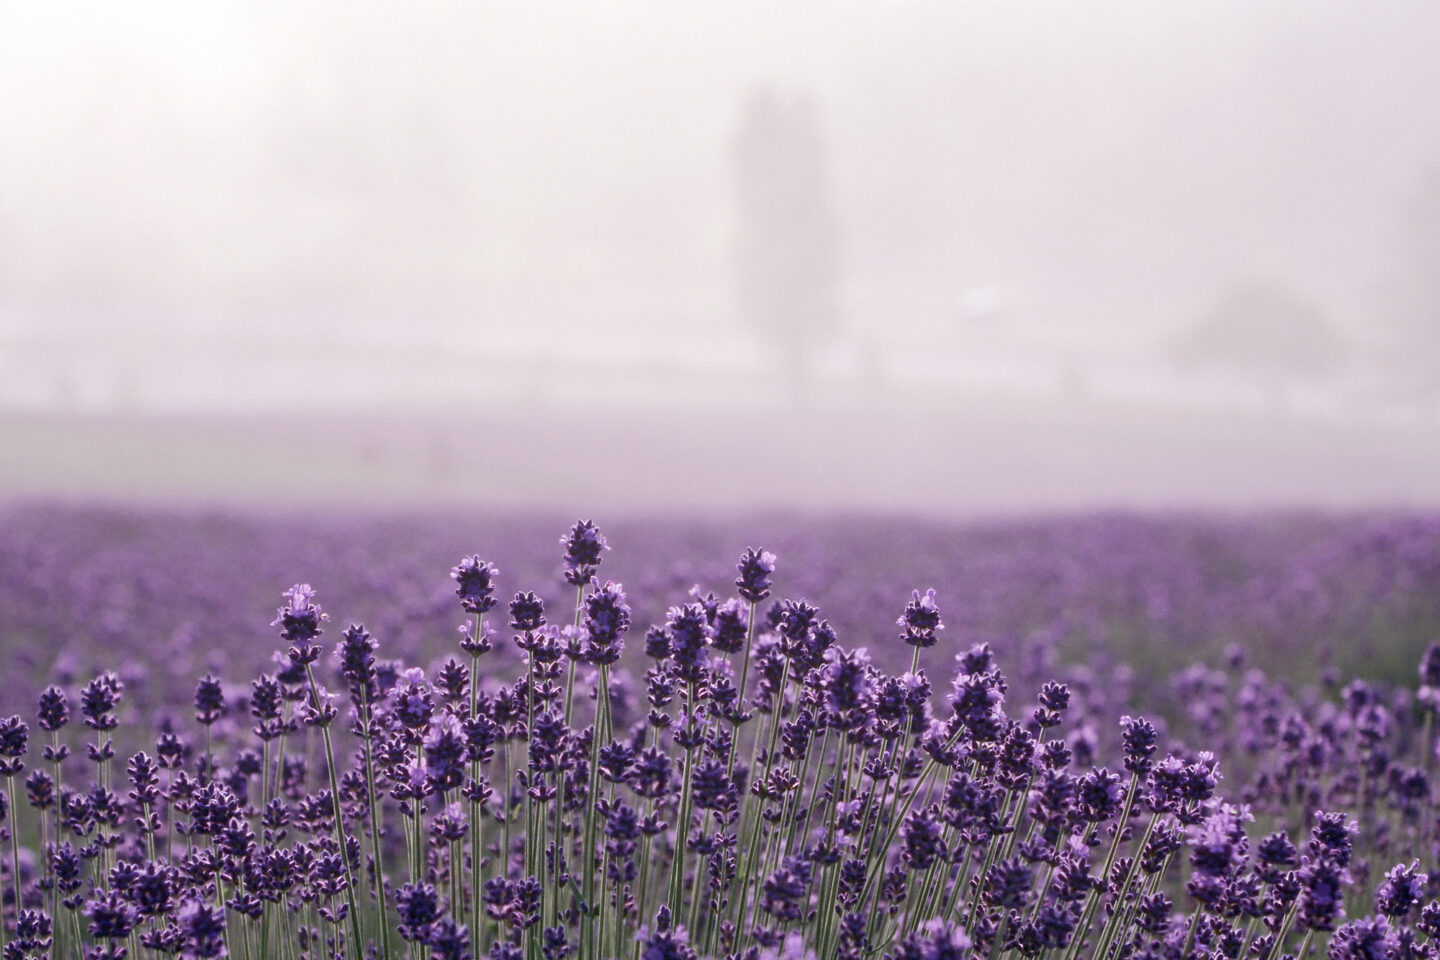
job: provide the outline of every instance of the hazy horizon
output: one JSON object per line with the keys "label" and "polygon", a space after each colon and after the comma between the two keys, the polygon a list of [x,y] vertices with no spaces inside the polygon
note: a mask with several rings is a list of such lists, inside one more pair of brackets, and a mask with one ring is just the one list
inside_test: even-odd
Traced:
{"label": "hazy horizon", "polygon": [[[708,416],[773,405],[824,431],[856,410],[879,409],[875,427],[835,441],[884,445],[900,421],[987,440],[973,455],[1009,463],[1011,440],[1041,456],[1053,423],[1112,467],[1094,477],[1097,497],[1141,496],[1117,478],[1135,435],[1125,423],[1206,422],[1205,441],[1172,456],[1250,462],[1235,434],[1301,436],[1308,447],[1355,435],[1405,477],[1353,482],[1356,502],[1438,488],[1435,372],[1440,361],[1440,121],[1430,106],[1440,94],[1440,6],[1413,0],[1366,8],[1340,2],[843,2],[711,7],[634,0],[602,5],[417,4],[7,5],[0,12],[0,231],[0,409],[10,443],[36,465],[10,464],[8,489],[45,490],[75,434],[30,434],[49,416],[191,417],[412,416],[434,423],[473,403],[496,403],[522,426],[529,406]],[[1314,502],[1280,444],[1255,483],[1257,499]],[[1351,450],[1332,449],[1327,461],[1349,474]]]}

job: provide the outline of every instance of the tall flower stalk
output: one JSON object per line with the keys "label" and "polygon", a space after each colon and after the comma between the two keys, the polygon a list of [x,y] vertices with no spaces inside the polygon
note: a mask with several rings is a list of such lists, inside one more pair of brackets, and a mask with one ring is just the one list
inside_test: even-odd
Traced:
{"label": "tall flower stalk", "polygon": [[[1329,957],[1333,960],[1433,960],[1440,915],[1428,869],[1439,797],[1427,768],[1430,693],[1362,681],[1299,692],[1227,654],[1224,668],[1192,667],[1168,679],[1178,708],[1163,725],[1125,712],[1125,700],[1086,668],[1055,667],[1042,640],[945,648],[935,591],[913,591],[897,626],[858,646],[805,600],[772,600],[774,555],[748,549],[729,597],[694,588],[644,632],[643,652],[624,649],[632,621],[652,606],[597,574],[605,542],[593,524],[581,521],[565,536],[564,592],[576,598],[564,628],[548,624],[541,594],[518,591],[497,620],[496,568],[470,555],[450,572],[464,615],[460,655],[432,662],[382,659],[368,629],[353,623],[324,660],[318,643],[326,617],[304,584],[290,590],[276,620],[290,652],[271,672],[231,686],[217,656],[202,679],[183,678],[152,732],[131,725],[155,706],[154,688],[136,683],[121,710],[120,672],[99,674],[79,688],[90,764],[61,778],[70,701],[60,684],[40,695],[33,718],[0,719],[0,800],[8,830],[1,934],[8,958],[286,957],[333,955],[488,960],[771,958],[1033,960]],[[45,763],[28,770],[28,719],[40,725]],[[1420,690],[1440,682],[1440,646],[1420,662]],[[383,617],[383,629],[408,653],[404,618]],[[349,698],[347,723],[340,716],[325,685]],[[515,644],[492,644],[497,624],[513,630]],[[127,788],[113,778],[117,745]]]}

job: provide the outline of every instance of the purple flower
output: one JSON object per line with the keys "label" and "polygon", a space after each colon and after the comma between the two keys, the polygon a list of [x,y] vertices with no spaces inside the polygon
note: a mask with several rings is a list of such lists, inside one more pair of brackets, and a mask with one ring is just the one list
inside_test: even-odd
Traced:
{"label": "purple flower", "polygon": [[65,692],[58,686],[50,685],[40,694],[37,712],[40,727],[48,732],[58,730],[64,727],[69,717],[69,705]]}
{"label": "purple flower", "polygon": [[590,520],[579,520],[568,534],[560,538],[560,542],[565,548],[565,581],[571,585],[578,587],[590,582],[601,560],[601,552],[609,548],[603,535]]}
{"label": "purple flower", "polygon": [[139,918],[134,907],[123,898],[119,892],[113,890],[98,895],[96,899],[86,900],[82,912],[89,921],[88,931],[92,937],[99,939],[118,940],[128,936]]}
{"label": "purple flower", "polygon": [[1416,929],[1433,940],[1440,936],[1440,902],[1432,900],[1423,906],[1415,925]]}
{"label": "purple flower", "polygon": [[970,950],[972,944],[962,925],[942,918],[936,918],[926,922],[923,928],[923,938],[919,952],[919,960],[962,960]]}
{"label": "purple flower", "polygon": [[430,949],[433,960],[470,960],[471,955],[469,931],[467,926],[459,924],[451,917],[446,916],[438,919],[430,925],[425,942]]}
{"label": "purple flower", "polygon": [[1375,902],[1377,911],[1385,916],[1396,919],[1404,919],[1424,899],[1428,881],[1427,873],[1421,871],[1419,860],[1413,860],[1409,865],[1397,864],[1386,873],[1385,880],[1377,891]]}
{"label": "purple flower", "polygon": [[1158,735],[1154,726],[1147,719],[1132,717],[1127,715],[1120,718],[1125,756],[1124,763],[1125,769],[1143,776],[1149,772],[1153,765],[1152,759],[1158,744]]}
{"label": "purple flower", "polygon": [[479,555],[464,557],[450,572],[450,576],[457,583],[456,593],[464,610],[473,614],[482,614],[493,608],[497,602],[494,596],[494,581],[500,572],[494,565],[480,559]]}
{"label": "purple flower", "polygon": [[27,750],[28,734],[28,727],[18,715],[14,715],[0,721],[0,776],[16,776],[24,769],[23,758]]}
{"label": "purple flower", "polygon": [[1102,767],[1094,769],[1080,778],[1076,785],[1076,795],[1078,808],[1086,821],[1093,823],[1103,822],[1117,815],[1125,794],[1125,789],[1121,777]]}
{"label": "purple flower", "polygon": [[114,715],[114,711],[119,702],[123,686],[116,674],[105,672],[94,678],[83,689],[81,695],[81,708],[85,725],[93,730],[102,731],[114,730],[119,721]]}
{"label": "purple flower", "polygon": [[281,627],[280,635],[283,640],[298,645],[312,641],[322,633],[321,623],[330,619],[314,601],[317,592],[307,583],[300,583],[293,586],[282,595],[289,601],[286,605],[278,609],[276,618],[271,625]]}
{"label": "purple flower", "polygon": [[152,861],[144,865],[131,881],[129,892],[129,897],[143,916],[156,916],[168,913],[171,908],[176,889],[175,881],[170,869]]}
{"label": "purple flower", "polygon": [[461,635],[460,648],[473,657],[479,657],[493,649],[496,630],[490,623],[483,623],[478,635],[474,629],[475,625],[467,621],[459,625],[458,631]]}
{"label": "purple flower", "polygon": [[679,607],[672,607],[668,610],[666,629],[670,639],[670,652],[677,673],[684,682],[698,683],[704,677],[706,652],[710,636],[710,627],[701,604],[689,603]]}
{"label": "purple flower", "polygon": [[819,610],[803,601],[786,600],[782,602],[778,629],[781,639],[782,652],[787,658],[800,661],[802,672],[805,668],[805,661],[811,658],[809,654],[813,633],[819,622]]}
{"label": "purple flower", "polygon": [[971,646],[968,651],[956,657],[960,673],[977,674],[989,672],[994,667],[994,658],[992,649],[988,643],[979,643]]}
{"label": "purple flower", "polygon": [[1071,694],[1069,688],[1063,683],[1049,681],[1043,685],[1037,697],[1039,705],[1033,715],[1037,726],[1044,731],[1060,724],[1062,714],[1069,707]]}
{"label": "purple flower", "polygon": [[808,906],[807,898],[812,874],[810,863],[802,857],[786,857],[781,866],[764,880],[761,909],[782,922],[799,920]]}
{"label": "purple flower", "polygon": [[1303,928],[1321,931],[1332,931],[1344,914],[1344,901],[1343,888],[1348,879],[1342,866],[1324,855],[1302,866],[1300,873],[1302,887],[1298,908],[1297,919]]}
{"label": "purple flower", "polygon": [[698,960],[698,955],[689,944],[687,932],[683,926],[670,927],[668,907],[662,906],[657,917],[655,933],[651,933],[642,927],[639,937],[641,947],[640,960]]}
{"label": "purple flower", "polygon": [[953,680],[953,690],[950,702],[956,718],[969,732],[975,741],[988,741],[997,739],[1002,729],[1003,716],[1000,711],[1004,698],[1003,688],[997,674],[990,672],[971,674],[962,672]]}
{"label": "purple flower", "polygon": [[586,639],[584,654],[586,661],[596,666],[611,665],[618,661],[624,649],[623,637],[631,622],[631,611],[621,584],[608,580],[604,585],[587,596],[584,603],[585,618],[583,623]]}
{"label": "purple flower", "polygon": [[904,845],[901,856],[906,866],[911,870],[920,871],[928,870],[937,859],[946,855],[946,848],[942,838],[943,825],[931,816],[927,810],[918,810],[909,815],[902,826],[901,835]]}
{"label": "purple flower", "polygon": [[435,887],[427,883],[406,883],[397,889],[394,896],[399,920],[399,932],[403,940],[426,942],[431,924],[440,917],[439,897]]}
{"label": "purple flower", "polygon": [[712,645],[721,652],[731,654],[740,652],[743,648],[748,630],[748,614],[744,606],[737,600],[732,598],[719,604],[716,608],[712,623],[713,636]]}
{"label": "purple flower", "polygon": [[825,665],[820,670],[819,684],[828,720],[835,729],[843,731],[855,730],[867,722],[873,686],[869,665],[871,660],[863,647],[849,652],[834,646],[825,652]]}
{"label": "purple flower", "polygon": [[224,938],[226,926],[223,912],[204,900],[196,898],[185,901],[178,911],[178,926],[183,939],[182,957],[186,960],[210,960],[227,956]]}
{"label": "purple flower", "polygon": [[935,589],[927,589],[923,597],[918,590],[912,591],[912,600],[906,607],[902,615],[895,623],[902,628],[901,638],[906,644],[922,648],[932,647],[938,640],[937,633],[944,628],[935,598]]}
{"label": "purple flower", "polygon": [[1142,896],[1138,903],[1136,913],[1136,923],[1141,929],[1154,935],[1163,934],[1169,926],[1173,903],[1165,894],[1158,893]]}
{"label": "purple flower", "polygon": [[1018,857],[1011,857],[995,863],[991,866],[986,885],[986,894],[991,904],[1002,909],[1019,909],[1024,905],[1033,884],[1033,876],[1030,866]]}
{"label": "purple flower", "polygon": [[226,706],[224,694],[220,681],[208,673],[198,681],[194,696],[196,721],[208,727],[225,714]]}
{"label": "purple flower", "polygon": [[717,809],[728,799],[733,801],[736,792],[733,784],[727,775],[724,764],[711,758],[701,763],[694,773],[694,782],[692,788],[695,806],[699,809]]}
{"label": "purple flower", "polygon": [[1395,931],[1390,927],[1386,917],[1367,917],[1347,923],[1337,929],[1331,939],[1327,955],[1330,960],[1387,960],[1396,955],[1398,942]]}
{"label": "purple flower", "polygon": [[432,691],[424,676],[424,672],[418,668],[412,668],[405,671],[402,679],[390,693],[390,708],[394,716],[405,727],[413,731],[423,730],[429,723],[434,711]]}
{"label": "purple flower", "polygon": [[336,650],[336,656],[339,661],[341,677],[345,680],[352,701],[358,708],[362,703],[373,706],[379,698],[378,674],[375,656],[377,645],[370,633],[362,624],[350,624],[344,632]]}
{"label": "purple flower", "polygon": [[1354,837],[1359,825],[1342,812],[1328,813],[1316,810],[1308,850],[1311,857],[1329,859],[1342,868],[1349,865],[1353,855]]}
{"label": "purple flower", "polygon": [[1223,813],[1218,812],[1197,825],[1190,827],[1189,844],[1191,849],[1190,862],[1196,872],[1227,879],[1239,865],[1237,861],[1238,853],[1233,834],[1234,825],[1231,818]]}
{"label": "purple flower", "polygon": [[465,776],[464,765],[467,758],[466,736],[460,721],[454,715],[446,713],[433,722],[423,739],[426,773],[437,790],[449,790],[461,785]]}
{"label": "purple flower", "polygon": [[55,784],[53,779],[44,769],[36,768],[26,777],[25,784],[27,799],[31,806],[42,811],[52,808],[56,803]]}
{"label": "purple flower", "polygon": [[815,952],[806,945],[804,934],[798,931],[791,931],[785,935],[784,940],[778,945],[761,950],[758,960],[816,960],[817,956]]}
{"label": "purple flower", "polygon": [[10,950],[25,956],[48,957],[53,941],[53,924],[50,917],[44,911],[20,909],[17,914],[15,938],[12,943]]}
{"label": "purple flower", "polygon": [[1277,831],[1266,836],[1256,846],[1257,860],[1256,871],[1266,882],[1273,883],[1277,881],[1282,873],[1293,869],[1300,864],[1298,851],[1285,831]]}
{"label": "purple flower", "polygon": [[757,604],[769,597],[772,584],[771,577],[776,567],[776,556],[768,551],[749,548],[741,558],[737,566],[738,576],[735,583],[740,596],[750,604]]}
{"label": "purple flower", "polygon": [[512,628],[522,632],[538,630],[546,624],[543,601],[533,592],[518,592],[512,600],[509,607]]}
{"label": "purple flower", "polygon": [[451,709],[458,709],[470,687],[470,669],[452,657],[436,672],[435,686]]}

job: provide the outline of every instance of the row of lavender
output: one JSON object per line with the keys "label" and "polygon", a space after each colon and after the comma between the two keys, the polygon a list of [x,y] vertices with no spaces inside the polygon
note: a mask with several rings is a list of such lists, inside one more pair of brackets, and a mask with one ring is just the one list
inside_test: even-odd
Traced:
{"label": "row of lavender", "polygon": [[[1114,671],[1127,666],[1146,679],[1129,708],[1163,709],[1152,675],[1217,656],[1228,642],[1287,663],[1286,679],[1315,680],[1312,663],[1401,683],[1430,638],[1440,633],[1440,516],[1301,516],[1234,519],[1118,516],[950,525],[901,520],[742,518],[723,523],[641,521],[607,524],[607,534],[626,548],[607,557],[607,576],[628,585],[637,621],[653,624],[693,585],[724,593],[734,558],[748,542],[764,542],[785,559],[784,592],[819,605],[847,643],[869,646],[878,664],[897,671],[907,654],[884,642],[897,600],[919,583],[937,586],[953,648],[990,641],[1013,676],[1033,659],[1084,663],[1091,676],[1067,678],[1115,690],[1127,685]],[[0,687],[0,713],[21,712],[48,683],[78,684],[101,669],[115,671],[127,685],[126,709],[146,719],[188,700],[191,679],[209,670],[242,685],[245,674],[266,669],[273,649],[264,629],[277,587],[303,580],[323,586],[328,604],[384,638],[385,655],[429,668],[453,652],[453,601],[444,585],[453,558],[482,546],[512,584],[535,590],[552,608],[573,603],[549,545],[567,518],[509,517],[310,518],[140,513],[134,511],[32,507],[0,511],[0,647],[6,655],[7,683]]]}
{"label": "row of lavender", "polygon": [[1249,957],[1270,960],[1323,949],[1338,960],[1433,955],[1440,905],[1431,902],[1436,818],[1430,772],[1440,653],[1422,658],[1420,693],[1358,682],[1296,692],[1232,654],[1225,670],[1186,669],[1172,683],[1188,710],[1172,724],[1114,715],[1115,691],[1098,683],[1044,680],[1045,657],[1029,657],[1008,679],[983,643],[953,657],[934,592],[913,592],[873,663],[808,602],[773,598],[774,556],[747,550],[728,596],[697,591],[639,634],[625,588],[599,575],[604,537],[582,522],[563,539],[566,603],[522,590],[505,603],[495,567],[470,556],[451,572],[465,620],[451,656],[425,670],[396,659],[360,624],[335,633],[309,586],[292,587],[276,620],[283,652],[272,670],[241,684],[206,675],[193,688],[193,721],[161,713],[153,731],[121,721],[127,690],[109,671],[74,689],[47,687],[24,715],[0,723],[7,820],[5,956],[470,957],[894,957]]}

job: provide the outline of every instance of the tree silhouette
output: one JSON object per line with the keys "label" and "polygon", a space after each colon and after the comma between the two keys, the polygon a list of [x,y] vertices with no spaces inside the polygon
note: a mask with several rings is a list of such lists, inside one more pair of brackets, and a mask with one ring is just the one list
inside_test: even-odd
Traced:
{"label": "tree silhouette", "polygon": [[837,287],[839,278],[838,243],[825,152],[811,102],[804,96],[782,96],[766,88],[749,96],[734,141],[733,157],[738,209],[736,280],[739,311],[756,333],[780,353],[786,376],[795,390],[802,392],[810,374],[807,356],[813,346],[835,331],[839,322]]}
{"label": "tree silhouette", "polygon": [[1330,322],[1316,306],[1287,287],[1273,281],[1254,279],[1231,285],[1201,320],[1180,336],[1174,345],[1174,356],[1184,367],[1222,369],[1260,381],[1277,403],[1289,383],[1328,375],[1341,367],[1346,355],[1345,342]]}

